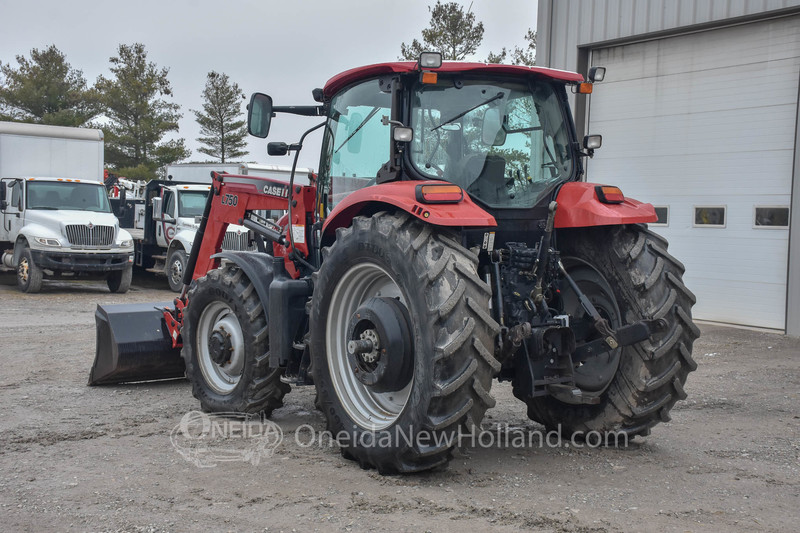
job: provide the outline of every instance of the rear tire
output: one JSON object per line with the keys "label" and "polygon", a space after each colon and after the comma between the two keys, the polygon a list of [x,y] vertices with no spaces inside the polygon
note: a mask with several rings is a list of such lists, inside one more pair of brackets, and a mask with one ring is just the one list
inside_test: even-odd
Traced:
{"label": "rear tire", "polygon": [[37,293],[41,290],[43,278],[43,271],[34,263],[30,249],[27,246],[21,250],[17,267],[17,285],[20,290],[27,293]]}
{"label": "rear tire", "polygon": [[114,272],[109,275],[106,281],[110,292],[123,294],[127,292],[131,286],[132,276],[132,265],[128,265],[124,270]]}
{"label": "rear tire", "polygon": [[[358,461],[363,468],[373,467],[383,474],[427,470],[448,461],[461,433],[471,433],[480,423],[487,408],[495,405],[490,393],[491,381],[500,366],[491,353],[499,326],[491,319],[488,308],[490,289],[476,274],[477,258],[445,234],[405,213],[391,214],[383,212],[370,217],[356,217],[351,227],[338,229],[335,244],[323,251],[323,266],[315,276],[310,332],[313,376],[317,389],[317,405],[327,419],[327,429],[338,438],[344,457]],[[357,357],[348,354],[348,341],[357,339],[365,319],[364,308],[376,312],[375,330],[367,329],[361,338],[376,339],[381,349]],[[363,372],[381,376],[375,385],[368,383]],[[386,342],[384,334],[391,338],[390,330],[398,325],[393,342]],[[383,374],[373,368],[384,364],[390,369]]]}
{"label": "rear tire", "polygon": [[182,354],[186,367],[186,375],[192,385],[193,395],[200,401],[202,409],[207,412],[263,413],[267,416],[275,409],[281,407],[284,395],[290,390],[290,386],[280,381],[282,370],[269,367],[268,327],[264,308],[253,285],[241,269],[232,264],[222,269],[212,270],[194,283],[188,293],[188,305],[184,312]]}
{"label": "rear tire", "polygon": [[183,288],[183,277],[187,262],[187,255],[183,249],[175,248],[170,254],[167,261],[165,270],[168,282],[171,290],[180,293]]}
{"label": "rear tire", "polygon": [[[587,394],[600,396],[600,403],[596,405],[569,405],[549,396],[526,400],[529,417],[551,429],[561,430],[563,434],[587,437],[588,432],[600,432],[605,441],[613,441],[614,433],[623,433],[630,437],[649,434],[652,427],[660,422],[670,420],[669,412],[677,400],[685,399],[684,384],[688,375],[697,366],[691,355],[692,343],[701,334],[690,317],[695,298],[682,282],[683,265],[667,252],[667,241],[642,225],[564,230],[557,236],[565,265],[570,263],[581,272],[597,271],[607,282],[612,303],[602,303],[604,290],[600,287],[595,298],[609,310],[618,305],[619,317],[608,316],[613,328],[647,318],[664,318],[668,323],[667,329],[648,340],[606,354],[606,361],[595,361],[596,369],[613,370],[612,378],[604,380],[592,379],[590,366],[584,377],[579,376],[580,368],[576,369],[576,382]],[[591,283],[592,274],[581,274],[585,283]],[[615,319],[621,319],[624,324],[614,324]],[[515,387],[515,396],[522,394]],[[598,280],[594,285],[603,287]]]}

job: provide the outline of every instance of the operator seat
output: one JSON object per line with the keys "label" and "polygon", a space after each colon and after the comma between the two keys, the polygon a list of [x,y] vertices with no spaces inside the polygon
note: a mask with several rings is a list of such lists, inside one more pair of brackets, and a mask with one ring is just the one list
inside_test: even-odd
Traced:
{"label": "operator seat", "polygon": [[86,187],[78,187],[72,191],[70,195],[70,206],[80,209],[83,209],[94,204],[94,199],[91,191]]}
{"label": "operator seat", "polygon": [[[61,203],[61,198],[58,192],[51,190],[46,193],[43,203],[38,197],[35,205],[39,206],[52,207],[59,207]],[[33,197],[29,200],[33,201]]]}
{"label": "operator seat", "polygon": [[477,174],[477,178],[468,186],[467,191],[473,195],[486,203],[496,205],[502,203],[507,197],[505,182],[505,159],[499,156],[493,155],[481,156],[473,156],[465,163],[465,173],[469,176],[473,176]]}

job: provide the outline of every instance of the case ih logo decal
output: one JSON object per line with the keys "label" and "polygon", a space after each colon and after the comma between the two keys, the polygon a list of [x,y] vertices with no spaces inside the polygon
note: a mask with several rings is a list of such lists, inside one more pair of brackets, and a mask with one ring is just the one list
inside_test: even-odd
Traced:
{"label": "case ih logo decal", "polygon": [[263,190],[264,194],[277,197],[284,198],[288,198],[288,187],[275,185],[265,185]]}

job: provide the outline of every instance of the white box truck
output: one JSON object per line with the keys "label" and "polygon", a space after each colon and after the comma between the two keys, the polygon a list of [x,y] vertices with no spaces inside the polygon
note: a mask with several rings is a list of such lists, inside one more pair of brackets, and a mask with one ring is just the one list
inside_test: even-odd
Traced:
{"label": "white box truck", "polygon": [[131,235],[121,228],[111,209],[103,182],[104,151],[103,134],[101,130],[4,122],[0,122],[0,246],[3,267],[17,270],[17,286],[24,292],[39,292],[43,278],[104,278],[112,292],[126,292],[130,286],[133,260],[133,243]]}

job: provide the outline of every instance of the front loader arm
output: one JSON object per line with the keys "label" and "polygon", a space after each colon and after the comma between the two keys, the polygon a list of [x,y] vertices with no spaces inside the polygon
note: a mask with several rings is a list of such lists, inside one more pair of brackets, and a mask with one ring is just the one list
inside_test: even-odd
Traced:
{"label": "front loader arm", "polygon": [[[222,242],[229,224],[244,225],[275,243],[274,248],[275,252],[281,251],[286,259],[292,250],[290,242],[294,243],[297,252],[306,258],[309,252],[306,235],[306,213],[313,211],[313,199],[315,195],[315,186],[296,186],[293,195],[288,183],[261,177],[213,173],[213,182],[212,187],[189,260],[184,278],[185,291],[191,281],[202,277],[209,271],[219,266],[219,258],[214,257],[221,249]],[[293,209],[293,220],[287,227],[284,233],[277,232],[271,228],[258,224],[248,217],[248,212],[260,210],[287,210],[290,199],[296,203]],[[288,231],[295,231],[295,238],[290,240],[288,236]]]}

